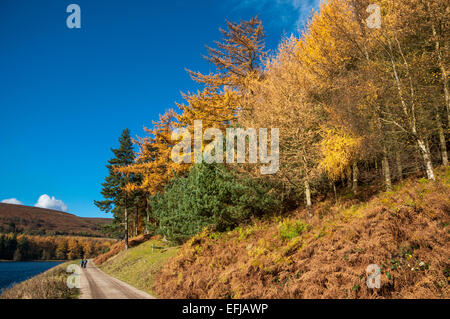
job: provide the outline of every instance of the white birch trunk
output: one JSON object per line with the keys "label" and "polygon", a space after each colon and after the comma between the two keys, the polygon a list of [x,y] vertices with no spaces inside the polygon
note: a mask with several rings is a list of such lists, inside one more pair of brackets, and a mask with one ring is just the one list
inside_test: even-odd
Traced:
{"label": "white birch trunk", "polygon": [[436,123],[438,130],[439,137],[440,143],[440,147],[442,162],[444,166],[448,166],[448,156],[446,142],[445,134],[441,120],[441,119],[438,108],[436,111]]}
{"label": "white birch trunk", "polygon": [[[435,50],[437,55],[439,67],[441,71],[441,76],[444,88],[444,94],[446,106],[448,120],[449,126],[450,124],[450,94],[449,89],[447,72],[444,63],[440,47],[440,42],[438,41],[436,29],[434,23],[432,23],[432,29],[433,37],[435,40]],[[448,166],[448,162],[447,160],[447,164]]]}
{"label": "white birch trunk", "polygon": [[[388,40],[389,47],[391,54],[391,61],[393,69],[393,72],[396,82],[400,100],[402,105],[405,116],[409,122],[409,129],[412,135],[416,141],[423,158],[426,170],[427,178],[431,180],[435,180],[431,158],[429,150],[427,148],[425,143],[422,138],[418,135],[416,123],[415,106],[414,101],[415,99],[415,95],[411,77],[409,76],[410,87],[411,95],[411,106],[409,111],[405,100],[403,97],[401,85],[397,70],[392,52],[391,42]],[[408,72],[409,74],[409,66],[403,53],[401,49],[400,44],[396,38],[396,40],[400,53],[403,59]]]}
{"label": "white birch trunk", "polygon": [[421,139],[418,139],[417,142],[423,158],[425,166],[427,177],[427,178],[431,180],[435,180],[435,179],[431,157],[429,150],[426,146],[425,142]]}

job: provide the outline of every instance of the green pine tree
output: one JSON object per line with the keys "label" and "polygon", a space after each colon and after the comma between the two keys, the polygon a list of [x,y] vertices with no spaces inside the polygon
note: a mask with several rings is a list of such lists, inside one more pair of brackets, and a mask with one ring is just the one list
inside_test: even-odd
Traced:
{"label": "green pine tree", "polygon": [[[110,173],[105,177],[105,181],[102,185],[103,188],[101,192],[104,200],[93,202],[101,210],[107,213],[112,213],[114,217],[113,225],[107,228],[111,233],[124,238],[126,247],[128,248],[128,211],[130,203],[132,203],[132,199],[126,193],[123,188],[130,180],[136,178],[132,176],[128,177],[115,171],[113,167],[120,166],[126,166],[131,164],[134,162],[135,156],[133,145],[128,128],[124,129],[119,139],[120,146],[116,149],[112,148],[111,150],[115,156],[109,160],[106,167]],[[126,225],[124,227],[120,226],[124,224]]]}
{"label": "green pine tree", "polygon": [[195,164],[186,176],[173,179],[165,188],[164,193],[159,193],[151,198],[151,204],[152,210],[159,222],[159,232],[171,241],[182,243],[201,231],[206,226],[218,231],[226,231],[248,220],[253,216],[261,216],[271,212],[280,204],[277,198],[269,192],[271,187],[263,182],[241,177],[219,164]]}

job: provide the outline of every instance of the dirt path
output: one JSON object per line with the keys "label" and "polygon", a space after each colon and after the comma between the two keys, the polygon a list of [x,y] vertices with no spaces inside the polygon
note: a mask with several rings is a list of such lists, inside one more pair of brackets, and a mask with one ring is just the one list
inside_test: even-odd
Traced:
{"label": "dirt path", "polygon": [[81,294],[80,299],[154,299],[154,297],[128,284],[106,274],[95,266],[91,259],[89,261],[86,268],[82,269],[81,278]]}

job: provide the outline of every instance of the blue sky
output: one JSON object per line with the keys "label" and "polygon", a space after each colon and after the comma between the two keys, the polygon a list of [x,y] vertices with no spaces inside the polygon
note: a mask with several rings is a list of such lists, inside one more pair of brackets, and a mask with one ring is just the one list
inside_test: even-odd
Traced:
{"label": "blue sky", "polygon": [[[224,27],[225,19],[236,21],[259,15],[266,29],[268,49],[275,50],[282,36],[297,32],[304,24],[312,9],[318,7],[319,0],[167,0],[163,1],[137,0],[0,0],[0,201],[14,198],[26,205],[55,208],[86,217],[109,217],[93,205],[93,199],[100,199],[101,184],[107,172],[105,164],[111,156],[110,147],[117,147],[117,140],[122,130],[128,126],[134,136],[143,134],[143,126],[158,118],[158,114],[182,101],[180,92],[197,90],[196,86],[185,72],[185,68],[207,72],[212,68],[201,57],[206,53],[205,46],[221,38],[219,27]],[[76,2],[81,8],[82,29],[68,29],[66,25],[66,6]]]}

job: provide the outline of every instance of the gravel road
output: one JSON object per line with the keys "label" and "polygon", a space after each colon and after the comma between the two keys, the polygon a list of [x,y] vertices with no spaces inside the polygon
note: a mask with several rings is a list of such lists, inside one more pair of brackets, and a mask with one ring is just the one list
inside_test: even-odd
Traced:
{"label": "gravel road", "polygon": [[106,274],[98,268],[95,265],[92,260],[88,261],[87,268],[82,269],[81,278],[81,294],[80,299],[156,299],[147,293],[136,288],[124,282],[110,276]]}

